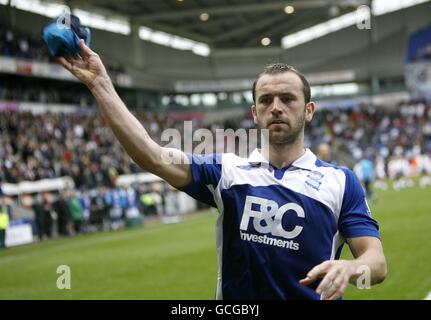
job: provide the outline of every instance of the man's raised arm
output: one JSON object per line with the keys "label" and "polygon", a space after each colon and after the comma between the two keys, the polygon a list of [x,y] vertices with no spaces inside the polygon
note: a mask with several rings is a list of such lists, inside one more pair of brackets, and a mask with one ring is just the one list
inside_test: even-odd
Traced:
{"label": "man's raised arm", "polygon": [[[176,149],[170,149],[162,147],[152,140],[148,133],[138,120],[134,117],[124,104],[118,95],[113,85],[99,56],[84,44],[82,39],[80,45],[81,48],[80,57],[60,57],[58,61],[90,89],[98,104],[105,119],[113,131],[116,137],[132,159],[143,169],[154,174],[159,176],[170,184],[176,187],[181,187],[190,183],[192,179],[191,169],[187,161],[187,157],[184,152]],[[175,165],[162,160],[162,153],[170,152],[175,161],[172,161]]]}

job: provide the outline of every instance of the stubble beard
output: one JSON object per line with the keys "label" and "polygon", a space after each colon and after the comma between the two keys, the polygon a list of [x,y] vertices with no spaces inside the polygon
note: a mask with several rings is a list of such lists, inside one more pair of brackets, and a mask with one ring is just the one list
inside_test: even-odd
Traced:
{"label": "stubble beard", "polygon": [[259,122],[259,129],[265,129],[269,130],[269,145],[276,147],[279,147],[285,145],[292,145],[296,143],[299,139],[304,130],[305,124],[305,113],[302,113],[300,117],[294,123],[292,128],[289,123],[290,130],[286,134],[280,135],[276,134],[274,137],[274,132],[271,132],[271,130],[262,126],[263,125]]}

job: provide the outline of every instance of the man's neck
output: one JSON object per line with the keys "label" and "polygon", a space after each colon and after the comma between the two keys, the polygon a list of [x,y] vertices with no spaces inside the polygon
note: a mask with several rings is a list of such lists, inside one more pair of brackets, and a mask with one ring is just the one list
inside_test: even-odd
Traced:
{"label": "man's neck", "polygon": [[269,156],[269,162],[277,168],[281,168],[285,167],[289,165],[298,159],[305,154],[305,149],[302,141],[297,141],[292,144],[269,144],[268,149],[269,152],[267,154],[264,149],[262,154],[266,154]]}

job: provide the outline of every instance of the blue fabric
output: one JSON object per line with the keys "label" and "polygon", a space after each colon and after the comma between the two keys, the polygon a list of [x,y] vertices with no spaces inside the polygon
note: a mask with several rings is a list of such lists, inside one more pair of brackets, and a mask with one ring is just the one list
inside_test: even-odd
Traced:
{"label": "blue fabric", "polygon": [[81,27],[79,19],[75,16],[72,15],[70,19],[70,24],[69,28],[65,23],[62,23],[62,16],[53,19],[48,25],[46,25],[43,30],[43,38],[51,55],[55,57],[64,56],[73,56],[79,54],[80,50],[80,40],[84,39],[87,46],[90,46],[91,33],[89,28]]}
{"label": "blue fabric", "polygon": [[[363,190],[356,176],[351,170],[316,160],[317,174],[320,167],[331,167],[338,172],[343,171],[345,178],[344,190],[335,188],[341,205],[338,221],[337,214],[327,204],[293,189],[294,182],[307,183],[302,169],[289,171],[292,188],[277,182],[289,167],[273,171],[275,180],[263,180],[256,179],[254,183],[230,183],[235,174],[255,176],[254,171],[261,168],[247,165],[231,165],[226,161],[222,164],[229,167],[224,171],[227,176],[222,177],[221,155],[212,155],[206,156],[190,155],[193,180],[189,185],[180,189],[195,198],[208,204],[215,206],[214,197],[210,189],[217,189],[221,179],[220,196],[223,217],[221,226],[217,226],[222,231],[221,242],[221,290],[223,299],[321,299],[315,291],[321,280],[319,280],[308,286],[299,285],[299,281],[315,266],[332,258],[339,259],[345,239],[362,236],[371,236],[379,238],[379,225],[373,218],[366,202]],[[301,231],[289,237],[279,232],[291,232],[296,229]],[[325,183],[336,184],[341,183],[335,179]],[[327,187],[323,191],[330,192],[331,188]],[[237,174],[233,168],[240,168]],[[326,176],[330,171],[323,171]],[[328,192],[327,197],[331,198]]]}
{"label": "blue fabric", "polygon": [[197,155],[187,154],[191,165],[193,180],[190,184],[178,189],[188,194],[197,200],[216,208],[216,204],[213,195],[210,191],[207,186],[210,185],[215,188],[216,188],[221,176],[221,154],[212,154],[203,156]]}
{"label": "blue fabric", "polygon": [[[319,295],[314,291],[321,281],[317,281],[309,286],[299,285],[299,280],[305,277],[307,272],[317,265],[326,260],[330,259],[333,237],[337,230],[337,223],[331,210],[322,203],[301,194],[277,185],[261,186],[255,186],[244,184],[231,187],[222,191],[222,195],[225,213],[223,223],[223,263],[222,270],[223,280],[222,285],[223,299],[320,299]],[[302,207],[306,213],[306,218],[301,218],[292,210],[287,211],[281,221],[283,229],[291,231],[297,225],[304,228],[298,237],[290,240],[292,244],[298,246],[289,249],[276,246],[241,240],[241,235],[261,238],[265,237],[280,241],[287,239],[270,233],[263,234],[256,230],[251,218],[244,231],[239,229],[244,210],[245,198],[250,195],[273,200],[281,207],[284,203],[293,202]],[[257,205],[252,209],[259,211],[263,209]]]}
{"label": "blue fabric", "polygon": [[378,222],[372,218],[371,212],[367,203],[364,191],[357,177],[354,172],[346,168],[337,165],[333,165],[319,159],[315,162],[317,167],[333,167],[342,170],[346,177],[346,181],[342,205],[338,226],[340,232],[346,239],[354,237],[365,236],[372,236],[380,239]]}
{"label": "blue fabric", "polygon": [[357,177],[351,170],[343,169],[346,176],[346,183],[341,212],[338,223],[340,232],[346,239],[354,237],[367,236],[372,236],[380,239],[379,232],[378,233],[379,227],[377,221],[372,218],[371,212],[366,201],[366,198],[362,187]]}

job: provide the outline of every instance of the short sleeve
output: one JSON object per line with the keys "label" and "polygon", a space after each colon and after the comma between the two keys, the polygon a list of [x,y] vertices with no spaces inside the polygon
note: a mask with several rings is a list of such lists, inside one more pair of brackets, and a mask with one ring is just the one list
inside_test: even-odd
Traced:
{"label": "short sleeve", "polygon": [[364,236],[371,236],[380,238],[378,230],[380,229],[377,221],[372,218],[370,209],[367,203],[364,191],[357,177],[350,169],[342,169],[346,176],[345,187],[343,198],[342,206],[339,218],[338,225],[340,232],[344,238],[348,238]]}
{"label": "short sleeve", "polygon": [[188,185],[178,189],[186,193],[195,199],[205,203],[213,207],[217,207],[214,200],[213,191],[217,186],[221,178],[222,167],[221,166],[221,154],[199,155],[188,154],[188,156],[190,163],[192,175],[192,182]]}

